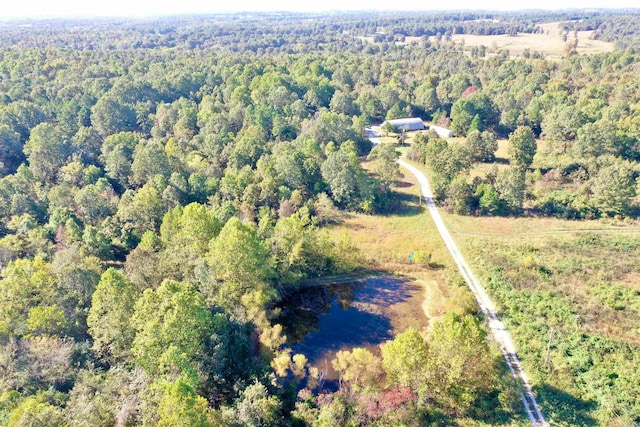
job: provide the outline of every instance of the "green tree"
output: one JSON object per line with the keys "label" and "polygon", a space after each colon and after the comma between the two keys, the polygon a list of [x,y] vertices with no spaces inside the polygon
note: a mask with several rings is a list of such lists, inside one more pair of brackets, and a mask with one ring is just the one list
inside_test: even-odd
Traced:
{"label": "green tree", "polygon": [[374,168],[378,180],[386,192],[390,191],[391,186],[401,177],[399,166],[395,161],[397,157],[395,146],[388,144],[381,144],[374,147],[367,158],[369,160],[376,160],[376,164]]}
{"label": "green tree", "polygon": [[203,296],[189,284],[166,280],[156,290],[150,289],[145,290],[142,296],[136,301],[131,323],[136,333],[132,347],[132,353],[138,365],[151,375],[167,374],[166,370],[174,368],[171,366],[163,366],[164,355],[170,352],[184,359],[191,369],[195,368],[205,357],[205,342],[207,338],[213,331],[214,324],[212,316],[205,303]]}
{"label": "green tree", "polygon": [[342,151],[337,151],[328,155],[321,167],[323,179],[328,183],[332,198],[339,204],[343,206],[350,205],[358,195],[358,190],[356,176],[356,171],[346,153]]}
{"label": "green tree", "polygon": [[157,175],[161,176],[168,179],[171,174],[171,168],[166,154],[164,148],[160,142],[155,141],[151,141],[144,144],[138,144],[133,155],[133,161],[131,165],[131,170],[132,174],[129,180],[133,185],[141,186],[150,181]]}
{"label": "green tree", "polygon": [[192,386],[180,379],[164,386],[164,393],[159,403],[158,412],[158,421],[156,425],[160,427],[212,427],[220,425],[214,417],[214,410],[209,407],[206,399],[198,395]]}
{"label": "green tree", "polygon": [[512,162],[516,166],[523,168],[528,168],[532,164],[537,148],[535,137],[530,127],[526,126],[519,126],[514,132],[510,134],[509,139],[508,152]]}
{"label": "green tree", "polygon": [[498,115],[491,101],[486,95],[476,92],[467,97],[458,99],[453,105],[451,110],[452,130],[459,135],[465,135],[472,130],[478,130],[482,131],[498,123]]}
{"label": "green tree", "polygon": [[426,373],[429,368],[429,355],[427,345],[424,339],[416,329],[409,327],[406,331],[396,336],[393,340],[381,345],[382,357],[382,365],[387,377],[387,382],[392,386],[410,387],[414,392],[418,393],[421,397],[425,397],[427,392],[425,379]]}
{"label": "green tree", "polygon": [[53,405],[44,398],[37,396],[29,396],[22,401],[11,413],[6,425],[9,427],[61,427],[65,426],[63,412],[61,408]]}
{"label": "green tree", "polygon": [[499,198],[503,201],[513,213],[519,213],[522,209],[525,196],[526,184],[525,180],[526,176],[525,170],[518,167],[512,166],[506,169],[500,170],[496,179],[495,188],[499,194]]}
{"label": "green tree", "polygon": [[221,229],[220,222],[213,212],[203,205],[193,203],[183,207],[177,207],[165,214],[160,229],[160,236],[165,248],[165,254],[163,263],[164,271],[182,280],[189,278],[195,279],[194,274],[198,265],[202,267],[210,243],[219,233]]}
{"label": "green tree", "polygon": [[96,164],[100,156],[103,140],[99,133],[92,127],[80,127],[71,140],[71,144],[73,149],[73,157],[78,159],[81,162],[85,164]]}
{"label": "green tree", "polygon": [[552,110],[544,116],[541,127],[547,139],[558,144],[558,151],[562,153],[566,152],[570,145],[576,138],[578,130],[582,127],[586,120],[584,116],[581,112],[578,107],[571,105],[561,105],[554,106]]}
{"label": "green tree", "polygon": [[64,302],[66,309],[78,316],[78,319],[84,319],[91,302],[91,297],[99,281],[102,270],[100,260],[95,257],[85,255],[80,244],[73,244],[67,248],[56,252],[52,262],[52,271],[56,278],[60,294]]}
{"label": "green tree", "polygon": [[123,187],[128,187],[129,183],[129,179],[132,174],[131,167],[133,160],[133,154],[139,142],[139,135],[129,132],[121,132],[119,133],[110,135],[106,138],[102,147],[102,154],[101,158],[108,176],[116,181]]}
{"label": "green tree", "polygon": [[354,391],[358,391],[369,388],[378,386],[383,373],[380,358],[365,348],[355,348],[350,351],[337,351],[336,358],[331,361],[332,365],[336,371],[340,373],[340,380],[348,383]]}
{"label": "green tree", "polygon": [[481,132],[478,130],[473,130],[468,133],[466,140],[466,143],[469,147],[472,153],[473,160],[483,162],[491,162],[495,160],[495,153],[498,148],[498,144],[494,135],[487,131]]}
{"label": "green tree", "polygon": [[92,302],[87,319],[88,330],[93,339],[93,350],[106,359],[113,361],[123,361],[128,357],[135,333],[130,323],[134,310],[134,305],[137,298],[137,294],[133,284],[124,275],[113,268],[110,268],[103,273],[97,286],[92,296]]}
{"label": "green tree", "polygon": [[431,392],[439,397],[441,401],[452,408],[463,412],[472,408],[475,401],[490,392],[498,383],[494,368],[494,362],[488,347],[486,339],[486,332],[482,328],[477,318],[471,315],[462,316],[453,312],[449,312],[441,320],[435,323],[428,337],[431,364],[428,375]]}
{"label": "green tree", "polygon": [[281,418],[282,403],[277,397],[269,394],[265,386],[260,383],[256,382],[250,385],[242,392],[241,396],[236,405],[237,415],[239,421],[244,425],[251,427],[267,427],[277,425]]}
{"label": "green tree", "polygon": [[330,104],[330,109],[335,112],[349,116],[352,116],[356,114],[356,108],[353,99],[347,94],[340,90],[337,90],[333,95]]}
{"label": "green tree", "polygon": [[274,275],[274,269],[273,258],[259,237],[256,228],[251,224],[243,224],[238,218],[232,217],[224,226],[216,239],[211,241],[209,260],[212,270],[212,282],[205,288],[205,294],[222,306],[228,309],[233,310],[242,303],[249,306],[257,303],[260,306],[274,297],[273,292],[268,284]]}
{"label": "green tree", "polygon": [[15,171],[24,158],[22,151],[22,144],[20,140],[20,135],[5,124],[0,124],[0,177],[4,176]]}
{"label": "green tree", "polygon": [[[60,306],[56,280],[51,270],[51,265],[47,263],[41,258],[36,257],[32,260],[18,259],[8,264],[3,273],[0,283],[0,293],[3,297],[0,300],[0,335],[5,334],[11,336],[22,336],[28,334],[29,318],[39,313],[37,311],[31,312],[39,307],[51,307]],[[47,331],[52,332],[48,326]]]}
{"label": "green tree", "polygon": [[153,183],[147,183],[142,188],[137,191],[128,190],[120,200],[117,213],[118,218],[124,223],[123,230],[131,233],[140,238],[146,231],[158,231],[162,218],[166,208],[159,192]]}
{"label": "green tree", "polygon": [[591,182],[591,190],[593,194],[593,203],[603,214],[609,216],[620,215],[624,215],[628,213],[633,199],[636,195],[637,187],[630,164],[623,161],[615,160],[609,165],[601,168],[599,172]]}
{"label": "green tree", "polygon": [[94,128],[104,137],[121,132],[126,132],[136,130],[136,112],[130,105],[121,102],[108,95],[99,99],[97,103],[93,106],[91,114],[91,121]]}
{"label": "green tree", "polygon": [[481,183],[476,190],[475,197],[478,198],[478,205],[481,215],[494,215],[500,213],[500,201],[498,193],[491,184]]}
{"label": "green tree", "polygon": [[60,169],[66,162],[71,153],[70,149],[70,145],[63,137],[60,132],[54,125],[47,123],[42,123],[34,128],[31,132],[30,137],[24,147],[24,151],[29,162],[29,166],[36,178],[46,182],[54,182]]}
{"label": "green tree", "polygon": [[115,191],[105,178],[101,178],[94,184],[90,184],[83,187],[76,193],[74,199],[77,209],[76,213],[86,224],[97,225],[105,219],[115,213],[117,206],[117,197]]}

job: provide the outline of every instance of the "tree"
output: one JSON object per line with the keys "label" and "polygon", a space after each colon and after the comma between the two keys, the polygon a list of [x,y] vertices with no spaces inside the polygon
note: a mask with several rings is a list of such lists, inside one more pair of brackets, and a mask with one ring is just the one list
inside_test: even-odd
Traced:
{"label": "tree", "polygon": [[491,184],[481,183],[476,190],[475,197],[478,198],[478,205],[481,215],[494,215],[500,213],[500,201],[498,193]]}
{"label": "tree", "polygon": [[212,316],[205,303],[203,296],[189,284],[166,280],[156,290],[146,289],[141,297],[136,301],[131,323],[136,333],[132,347],[132,353],[138,365],[151,375],[168,374],[167,370],[175,367],[163,365],[164,356],[170,352],[178,357],[183,358],[187,365],[182,369],[195,369],[205,357],[205,342],[208,336],[214,332],[214,324]]}
{"label": "tree", "polygon": [[109,95],[99,98],[97,103],[93,106],[91,114],[91,121],[94,128],[104,137],[121,132],[126,132],[136,130],[136,114],[133,108],[126,104],[120,102]]}
{"label": "tree", "polygon": [[496,138],[492,133],[487,131],[481,132],[478,130],[472,130],[467,134],[466,142],[472,153],[472,157],[474,161],[485,162],[491,162],[495,160],[495,153],[498,148],[498,144]]}
{"label": "tree", "polygon": [[[41,258],[36,257],[32,260],[19,259],[9,263],[3,272],[0,282],[0,294],[4,297],[0,299],[0,334],[19,337],[28,334],[29,318],[33,316],[34,310],[38,307],[58,308],[58,310],[62,309],[57,291],[56,279],[51,270],[51,265],[47,263]],[[46,327],[48,333],[62,332],[62,328],[52,331],[50,327]],[[43,322],[39,322],[41,327]]]}
{"label": "tree", "polygon": [[22,144],[20,140],[20,135],[5,124],[0,124],[0,178],[15,171],[24,158],[22,151]]}
{"label": "tree", "polygon": [[321,166],[322,176],[329,185],[332,198],[340,205],[345,206],[353,203],[358,194],[358,190],[356,176],[356,171],[346,153],[342,151],[337,151],[330,154]]}
{"label": "tree", "polygon": [[350,117],[343,114],[339,114],[332,111],[322,110],[316,118],[310,121],[304,121],[302,134],[308,135],[320,145],[323,146],[332,141],[339,145],[348,140],[358,141],[361,137],[352,129],[352,121]]}
{"label": "tree", "polygon": [[423,398],[427,393],[425,378],[426,373],[429,368],[429,359],[427,345],[424,339],[416,329],[409,327],[406,331],[396,336],[394,340],[385,343],[381,345],[382,355],[382,365],[387,377],[388,384],[392,386],[398,386],[409,387]]}
{"label": "tree", "polygon": [[461,144],[448,144],[447,141],[440,138],[431,138],[425,149],[426,163],[433,174],[433,189],[435,194],[438,199],[443,199],[446,194],[446,189],[454,178],[471,167],[472,161],[471,150],[467,145]]}
{"label": "tree", "polygon": [[158,190],[153,183],[147,183],[142,188],[135,192],[128,190],[120,200],[117,213],[118,218],[124,223],[123,231],[132,233],[139,238],[147,231],[157,231],[161,223],[162,217],[165,211],[165,205]]}
{"label": "tree", "polygon": [[103,273],[97,286],[92,296],[92,301],[87,320],[88,330],[92,337],[94,351],[105,358],[112,361],[121,361],[128,357],[135,333],[130,323],[134,310],[134,306],[137,296],[134,286],[124,275],[113,268],[110,268]]}
{"label": "tree", "polygon": [[467,176],[459,175],[453,179],[448,187],[446,194],[446,205],[455,213],[461,215],[470,214],[473,203],[473,194],[471,185],[467,183]]}
{"label": "tree", "polygon": [[597,175],[591,182],[591,190],[593,194],[593,204],[605,215],[610,216],[627,214],[629,212],[631,201],[636,196],[637,187],[630,164],[623,161],[615,160],[609,165],[601,168]]}
{"label": "tree", "polygon": [[54,182],[58,174],[59,170],[66,162],[70,154],[70,144],[63,137],[57,128],[51,124],[47,123],[42,123],[35,127],[31,132],[30,137],[24,148],[24,152],[27,156],[30,168],[36,178],[46,182]]}
{"label": "tree", "polygon": [[356,114],[356,110],[353,99],[351,97],[340,90],[336,90],[336,92],[334,93],[330,103],[330,109],[335,112],[349,116],[352,116]]}
{"label": "tree", "polygon": [[570,143],[576,139],[578,131],[586,121],[584,116],[577,106],[560,104],[555,106],[549,113],[545,114],[541,126],[543,132],[548,140],[559,144],[558,152],[565,153]]}
{"label": "tree", "polygon": [[179,378],[174,382],[164,385],[164,392],[158,406],[158,421],[156,425],[159,427],[213,427],[219,425],[214,418],[214,411],[209,407],[206,399],[198,395],[192,386]]}
{"label": "tree", "polygon": [[81,127],[72,138],[71,142],[73,150],[73,156],[83,163],[86,164],[96,164],[100,154],[103,140],[99,133],[92,127]]}
{"label": "tree", "polygon": [[83,187],[75,194],[74,201],[77,207],[77,214],[79,218],[83,220],[86,224],[97,225],[105,219],[115,213],[118,200],[114,189],[105,178],[101,178],[94,184],[90,184]]}
{"label": "tree", "polygon": [[131,165],[131,170],[132,174],[128,180],[134,185],[141,186],[150,181],[157,175],[167,178],[171,175],[171,168],[166,154],[164,148],[160,142],[151,141],[144,144],[138,144],[133,155],[133,161]]}
{"label": "tree", "polygon": [[52,336],[33,336],[28,338],[5,340],[0,348],[0,382],[5,390],[23,390],[27,392],[32,392],[38,390],[57,390],[69,388],[76,373],[73,364],[74,347],[75,343],[72,339]]}
{"label": "tree", "polygon": [[486,95],[476,92],[467,97],[463,97],[457,100],[453,105],[451,111],[452,129],[456,134],[465,135],[472,130],[478,130],[482,131],[491,126],[498,123],[498,115],[491,101]]}
{"label": "tree", "polygon": [[399,166],[395,161],[397,154],[394,146],[389,144],[379,144],[372,150],[367,158],[369,160],[376,160],[376,165],[373,170],[376,174],[379,181],[386,192],[390,191],[391,186],[401,177]]}
{"label": "tree", "polygon": [[102,154],[101,158],[104,164],[107,175],[118,182],[124,188],[128,187],[129,183],[129,179],[132,173],[131,167],[133,160],[133,153],[139,143],[139,135],[129,132],[122,132],[110,135],[106,138],[102,147]]}
{"label": "tree", "polygon": [[508,152],[512,162],[516,167],[527,168],[532,164],[537,148],[535,137],[531,128],[527,126],[519,126],[514,132],[510,134],[509,139]]}
{"label": "tree", "polygon": [[425,82],[416,88],[415,93],[415,101],[417,105],[424,109],[427,114],[431,114],[437,110],[440,106],[440,104],[437,97],[436,90],[430,82]]}
{"label": "tree", "polygon": [[441,401],[452,408],[463,411],[469,410],[477,399],[490,392],[498,383],[494,368],[494,363],[486,339],[486,333],[482,328],[477,318],[471,315],[462,316],[453,312],[449,312],[441,320],[435,323],[428,337],[429,347],[429,356],[431,363],[428,373],[430,391],[439,397]]}
{"label": "tree", "polygon": [[244,425],[251,427],[267,427],[277,425],[280,418],[280,413],[282,404],[277,397],[269,394],[265,386],[260,383],[256,382],[244,389],[236,405],[238,420]]}
{"label": "tree", "polygon": [[382,126],[381,128],[384,132],[387,137],[390,133],[394,133],[397,132],[397,127],[390,123],[391,122],[386,121]]}
{"label": "tree", "polygon": [[81,245],[77,244],[73,244],[67,248],[56,252],[52,264],[52,271],[56,278],[58,283],[58,287],[66,308],[70,312],[75,314],[84,324],[84,318],[91,302],[91,297],[99,281],[102,270],[100,260],[91,256],[87,256],[83,253]]}
{"label": "tree", "polygon": [[227,309],[234,310],[242,301],[252,305],[257,302],[261,306],[273,297],[272,291],[268,285],[274,274],[274,267],[271,255],[260,239],[255,228],[252,224],[243,224],[238,218],[232,217],[224,226],[216,239],[211,241],[209,260],[212,270],[212,282],[205,289],[205,294]]}
{"label": "tree", "polygon": [[164,271],[181,280],[189,278],[195,279],[195,271],[198,265],[203,265],[210,243],[219,233],[222,228],[220,222],[213,212],[203,205],[196,203],[191,203],[183,208],[179,206],[165,214],[160,229],[160,236],[165,248],[163,260]]}
{"label": "tree", "polygon": [[390,120],[399,119],[405,116],[405,114],[399,103],[395,103],[387,112],[385,118],[386,120]]}
{"label": "tree", "polygon": [[338,351],[335,359],[331,362],[334,369],[340,373],[340,380],[348,383],[354,391],[357,391],[377,386],[382,377],[382,371],[381,360],[375,355],[365,348],[355,348],[351,351]]}
{"label": "tree", "polygon": [[525,181],[526,174],[525,170],[518,167],[512,166],[506,169],[500,170],[496,179],[495,188],[497,191],[501,200],[505,202],[510,211],[514,213],[519,213],[522,209],[526,190]]}
{"label": "tree", "polygon": [[62,409],[53,405],[43,396],[29,396],[22,401],[11,413],[6,425],[9,427],[64,427],[65,423]]}
{"label": "tree", "polygon": [[578,130],[576,142],[573,147],[575,154],[580,157],[597,157],[605,154],[609,154],[626,158],[635,158],[637,155],[632,142],[633,138],[627,138],[618,128],[615,123],[608,119],[604,119],[591,123],[587,123]]}

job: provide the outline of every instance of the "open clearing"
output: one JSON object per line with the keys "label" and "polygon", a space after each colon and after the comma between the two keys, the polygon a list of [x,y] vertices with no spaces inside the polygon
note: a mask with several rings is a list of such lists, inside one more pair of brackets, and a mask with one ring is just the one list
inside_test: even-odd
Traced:
{"label": "open clearing", "polygon": [[[539,52],[550,58],[559,58],[565,56],[566,44],[574,39],[574,33],[570,31],[566,42],[565,42],[560,31],[560,23],[540,24],[544,32],[539,34],[518,33],[518,36],[500,35],[485,36],[464,34],[453,35],[452,40],[457,43],[464,43],[466,48],[483,45],[490,49],[509,49],[511,56],[520,56],[527,48],[531,53]],[[577,31],[577,37],[578,41],[577,52],[582,55],[615,51],[614,43],[591,39],[593,31]]]}

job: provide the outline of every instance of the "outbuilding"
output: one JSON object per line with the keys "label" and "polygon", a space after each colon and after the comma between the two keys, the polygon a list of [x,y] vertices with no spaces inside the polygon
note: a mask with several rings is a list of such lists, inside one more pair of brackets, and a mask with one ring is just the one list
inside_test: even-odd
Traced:
{"label": "outbuilding", "polygon": [[442,127],[434,125],[430,125],[429,129],[434,131],[442,138],[450,138],[454,136],[454,132],[449,129]]}
{"label": "outbuilding", "polygon": [[383,123],[383,125],[388,124],[395,126],[399,130],[404,129],[408,131],[424,130],[425,126],[421,118],[403,118],[401,119],[388,120]]}

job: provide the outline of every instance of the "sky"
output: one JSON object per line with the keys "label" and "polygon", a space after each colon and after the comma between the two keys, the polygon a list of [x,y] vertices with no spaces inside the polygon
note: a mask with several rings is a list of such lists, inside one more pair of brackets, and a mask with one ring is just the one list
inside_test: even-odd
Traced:
{"label": "sky", "polygon": [[0,18],[22,18],[120,16],[142,17],[149,16],[244,11],[320,11],[343,10],[443,10],[478,9],[487,10],[558,9],[578,8],[582,9],[597,8],[640,8],[639,0],[609,0],[605,2],[601,0],[521,0],[517,1],[493,0],[448,0],[444,1],[414,0],[405,0],[401,2],[385,0],[322,0],[318,1],[308,0],[178,0],[5,0],[0,8]]}

